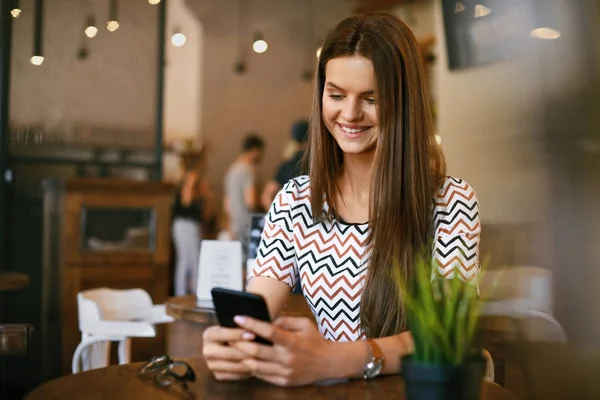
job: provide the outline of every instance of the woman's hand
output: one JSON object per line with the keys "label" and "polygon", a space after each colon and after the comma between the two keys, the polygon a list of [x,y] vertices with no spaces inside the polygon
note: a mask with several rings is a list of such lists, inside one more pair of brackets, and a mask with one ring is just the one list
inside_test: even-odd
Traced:
{"label": "woman's hand", "polygon": [[242,328],[272,342],[273,346],[263,345],[245,340],[232,343],[234,349],[244,354],[242,363],[252,375],[262,380],[281,386],[296,386],[309,384],[331,378],[332,359],[334,343],[324,339],[313,322],[307,318],[293,317],[281,317],[272,324],[247,317],[237,316],[234,321]]}
{"label": "woman's hand", "polygon": [[218,326],[210,326],[203,332],[203,355],[208,367],[213,373],[217,380],[240,380],[251,376],[249,368],[241,362],[248,355],[232,345],[237,342],[245,342],[254,339],[254,335],[241,329],[233,328],[226,328]]}

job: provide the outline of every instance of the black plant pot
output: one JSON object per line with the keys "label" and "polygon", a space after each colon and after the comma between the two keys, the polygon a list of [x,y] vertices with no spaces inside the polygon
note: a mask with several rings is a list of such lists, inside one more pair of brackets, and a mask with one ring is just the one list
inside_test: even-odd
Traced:
{"label": "black plant pot", "polygon": [[428,364],[418,362],[408,356],[402,358],[402,376],[405,381],[406,400],[479,400],[482,381],[485,373],[486,361],[482,356],[474,356],[466,363],[461,366]]}

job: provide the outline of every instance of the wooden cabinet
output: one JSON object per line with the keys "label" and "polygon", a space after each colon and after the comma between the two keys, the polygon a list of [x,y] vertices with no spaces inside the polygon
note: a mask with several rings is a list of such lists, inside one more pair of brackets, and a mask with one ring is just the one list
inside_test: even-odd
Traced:
{"label": "wooden cabinet", "polygon": [[[170,239],[171,208],[174,191],[173,185],[156,182],[145,182],[103,179],[72,179],[46,189],[45,204],[54,203],[58,211],[57,228],[47,230],[48,237],[57,234],[61,237],[54,242],[60,249],[58,282],[60,289],[58,301],[62,323],[62,347],[61,356],[63,373],[70,371],[72,355],[81,337],[78,326],[77,293],[83,290],[102,287],[119,289],[142,288],[150,294],[154,303],[162,303],[167,299],[172,279],[169,270],[171,248]],[[132,361],[141,361],[164,351],[165,329],[157,329],[157,338],[133,340]]]}

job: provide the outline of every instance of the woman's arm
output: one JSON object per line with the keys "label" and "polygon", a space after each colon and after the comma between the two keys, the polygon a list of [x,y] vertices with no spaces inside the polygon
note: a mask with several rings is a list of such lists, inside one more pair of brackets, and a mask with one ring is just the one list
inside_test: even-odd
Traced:
{"label": "woman's arm", "polygon": [[[255,377],[280,386],[294,386],[310,384],[321,381],[349,378],[361,378],[365,366],[371,359],[370,348],[365,341],[338,343],[325,340],[311,319],[295,317],[280,317],[273,324],[242,316],[237,316],[234,321],[247,332],[257,336],[270,340],[274,346],[269,346],[247,341],[237,341],[231,345],[247,356],[241,361]],[[412,353],[413,343],[409,332],[376,340],[384,355],[383,374],[397,373],[401,370],[400,357]]]}
{"label": "woman's arm", "polygon": [[287,283],[271,278],[270,277],[258,277],[253,277],[248,284],[246,291],[257,294],[262,295],[265,299],[272,320],[276,320],[283,308],[290,292],[290,287]]}
{"label": "woman's arm", "polygon": [[[326,372],[328,379],[337,379],[362,377],[364,367],[370,361],[372,357],[369,346],[364,339],[353,342],[334,343],[331,348],[333,353],[331,356],[332,364]],[[401,368],[400,358],[413,352],[413,342],[410,332],[404,332],[404,333],[388,337],[375,339],[375,341],[380,347],[384,357],[383,369],[381,374],[392,374],[400,372]]]}

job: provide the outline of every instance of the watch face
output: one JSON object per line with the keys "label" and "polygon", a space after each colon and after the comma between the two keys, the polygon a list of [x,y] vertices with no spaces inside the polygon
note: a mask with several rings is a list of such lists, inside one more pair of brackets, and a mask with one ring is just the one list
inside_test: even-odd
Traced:
{"label": "watch face", "polygon": [[364,375],[365,379],[370,379],[375,377],[379,375],[380,374],[382,369],[383,363],[381,359],[374,359],[366,365],[364,371]]}

